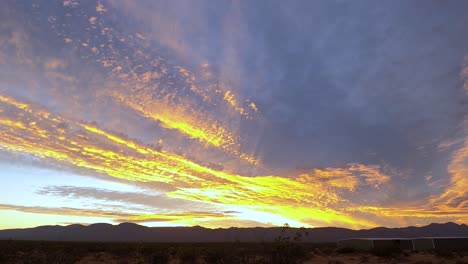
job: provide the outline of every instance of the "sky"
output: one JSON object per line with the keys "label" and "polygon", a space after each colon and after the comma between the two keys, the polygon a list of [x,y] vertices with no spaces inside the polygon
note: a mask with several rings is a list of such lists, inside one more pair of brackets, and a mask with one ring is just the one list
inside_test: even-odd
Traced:
{"label": "sky", "polygon": [[215,228],[289,225],[310,227],[333,226],[357,229],[381,226],[395,227],[443,222],[468,223],[468,10],[468,1],[397,0],[387,1],[316,0],[270,1],[184,0],[106,0],[24,1],[4,0],[0,9],[0,229],[54,225],[131,222],[149,226],[200,226]]}

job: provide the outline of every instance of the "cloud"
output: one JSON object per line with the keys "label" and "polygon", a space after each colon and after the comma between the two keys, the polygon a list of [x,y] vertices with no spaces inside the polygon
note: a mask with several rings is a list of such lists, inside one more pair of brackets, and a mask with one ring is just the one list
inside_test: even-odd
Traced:
{"label": "cloud", "polygon": [[189,212],[169,214],[134,214],[122,212],[87,209],[78,208],[58,207],[27,206],[14,205],[8,204],[0,204],[0,210],[13,210],[22,212],[42,214],[61,215],[73,216],[111,218],[117,223],[126,222],[134,222],[138,223],[153,222],[171,222],[171,221],[183,223],[185,221],[190,224],[196,223],[197,220],[204,219],[215,219],[217,218],[230,217],[220,213],[200,212]]}
{"label": "cloud", "polygon": [[0,210],[14,210],[23,212],[34,213],[47,214],[64,215],[83,216],[98,217],[123,218],[131,216],[131,215],[119,212],[93,210],[74,208],[60,207],[56,208],[52,207],[32,206],[26,206],[6,204],[0,204]]}
{"label": "cloud", "polygon": [[[455,211],[459,210],[464,211],[468,210],[468,129],[468,110],[463,113],[464,117],[464,121],[461,125],[460,133],[456,139],[447,146],[447,144],[443,144],[444,148],[450,147],[455,150],[452,151],[449,164],[447,169],[451,176],[450,180],[445,189],[439,197],[434,197],[430,202],[441,211],[455,210]],[[464,82],[464,87],[466,95],[468,95],[468,60],[466,56],[464,64],[464,67],[461,73],[461,77]],[[466,223],[466,215],[464,220]]]}
{"label": "cloud", "polygon": [[343,168],[335,168],[315,169],[309,174],[300,175],[300,180],[305,182],[320,181],[325,183],[333,187],[348,189],[350,191],[354,191],[359,184],[364,183],[378,189],[380,185],[390,182],[390,176],[383,174],[379,166],[377,165],[366,166],[361,164],[349,164]]}
{"label": "cloud", "polygon": [[51,195],[61,197],[66,197],[74,199],[88,199],[104,201],[109,205],[115,203],[120,203],[129,207],[136,205],[145,206],[149,210],[167,211],[182,210],[188,208],[197,208],[205,210],[217,210],[217,208],[211,205],[205,204],[198,202],[194,202],[171,198],[161,194],[157,195],[140,192],[125,192],[94,188],[87,187],[65,186],[48,186],[37,190],[37,194],[44,195]]}
{"label": "cloud", "polygon": [[[28,72],[29,80],[23,80],[20,84],[26,88],[20,92],[12,86],[6,88],[9,94],[49,107],[54,112],[90,121],[99,121],[103,126],[114,127],[122,127],[121,122],[127,125],[130,119],[141,127],[151,125],[160,127],[159,137],[171,142],[174,150],[178,148],[193,148],[211,158],[218,157],[218,163],[224,160],[231,159],[256,165],[259,161],[243,141],[244,135],[239,134],[238,119],[251,119],[255,113],[255,103],[241,98],[234,90],[216,76],[209,64],[205,63],[190,67],[168,57],[168,53],[159,49],[162,44],[149,37],[150,32],[117,30],[119,22],[103,12],[110,3],[96,2],[96,14],[89,15],[85,24],[80,16],[69,10],[70,6],[88,13],[88,5],[75,5],[73,1],[67,1],[49,13],[39,12],[37,19],[43,21],[49,27],[42,36],[23,43],[28,51],[25,57],[33,60],[27,65],[13,56],[18,72]],[[36,30],[16,20],[14,15],[10,15],[5,18],[16,22],[10,29],[14,33],[23,31],[30,35]],[[142,7],[131,2],[114,3],[119,7],[120,13]],[[25,6],[23,10],[12,3],[12,11],[20,13],[34,10],[35,6]],[[47,50],[50,46],[61,52],[52,56]],[[148,138],[143,129],[132,132]],[[36,88],[33,93],[30,80],[34,80]],[[227,101],[223,98],[229,92],[231,100]],[[52,43],[45,43],[50,38],[57,40]],[[38,69],[38,64],[44,64],[42,69]]]}
{"label": "cloud", "polygon": [[[330,209],[343,201],[331,188],[328,193],[322,191],[329,187],[334,188],[326,183],[303,182],[300,178],[296,180],[274,176],[266,176],[248,177],[214,170],[189,160],[175,153],[160,151],[130,139],[102,130],[97,127],[61,117],[12,98],[1,96],[0,101],[9,114],[0,113],[3,128],[5,128],[1,142],[6,151],[17,153],[24,153],[45,160],[132,182],[149,183],[163,183],[171,186],[175,189],[166,193],[168,197],[183,199],[189,201],[210,203],[227,208],[249,208],[273,214],[285,215],[297,222],[305,221],[311,224],[317,222],[342,222],[355,225],[352,217]],[[367,167],[354,164],[349,169],[360,171],[367,178],[372,178],[369,172],[376,173],[378,168]],[[117,193],[102,192],[93,194],[99,197],[122,196]],[[89,190],[68,189],[76,194],[91,195]],[[48,190],[65,193],[58,190]]]}
{"label": "cloud", "polygon": [[448,170],[451,175],[451,177],[449,185],[439,198],[434,198],[432,202],[437,205],[439,205],[439,208],[444,211],[448,209],[468,210],[468,181],[467,177],[468,173],[468,135],[464,141],[463,145],[457,150],[453,154],[449,165]]}
{"label": "cloud", "polygon": [[101,14],[107,12],[107,10],[102,3],[98,2],[97,6],[96,7],[96,12],[100,13]]}

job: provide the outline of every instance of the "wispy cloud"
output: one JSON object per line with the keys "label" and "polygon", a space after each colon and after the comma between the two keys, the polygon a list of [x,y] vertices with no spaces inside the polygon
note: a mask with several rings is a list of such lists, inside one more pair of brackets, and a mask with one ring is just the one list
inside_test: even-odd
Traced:
{"label": "wispy cloud", "polygon": [[157,195],[140,192],[127,192],[87,187],[65,186],[48,186],[38,189],[36,192],[41,195],[48,195],[76,199],[90,199],[104,202],[110,205],[115,203],[119,203],[129,207],[137,205],[144,206],[147,210],[170,211],[179,210],[184,210],[187,208],[198,208],[201,210],[209,210],[214,211],[219,209],[212,205],[204,204],[200,202],[194,202],[178,199],[168,197],[162,194]]}
{"label": "wispy cloud", "polygon": [[203,212],[187,212],[170,214],[135,214],[116,211],[110,211],[87,209],[78,208],[58,207],[27,206],[14,205],[0,204],[0,210],[13,210],[30,213],[73,216],[109,218],[119,223],[122,222],[136,222],[140,223],[151,222],[169,222],[174,221],[182,224],[186,223],[189,225],[194,225],[197,221],[221,218],[230,218],[229,216],[221,213]]}

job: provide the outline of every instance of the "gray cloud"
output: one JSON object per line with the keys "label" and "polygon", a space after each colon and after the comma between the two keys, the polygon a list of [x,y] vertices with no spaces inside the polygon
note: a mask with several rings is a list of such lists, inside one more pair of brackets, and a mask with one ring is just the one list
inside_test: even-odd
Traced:
{"label": "gray cloud", "polygon": [[[449,3],[442,5],[436,1],[401,1],[381,3],[338,1],[294,1],[286,3],[261,1],[233,4],[207,0],[189,4],[177,1],[171,3],[148,1],[138,2],[122,0],[102,1],[113,14],[104,14],[98,21],[130,33],[145,33],[163,48],[161,52],[175,61],[189,65],[207,62],[212,64],[221,81],[232,84],[246,98],[252,98],[258,105],[263,116],[264,123],[241,120],[239,124],[246,145],[256,146],[256,152],[269,168],[293,169],[300,167],[335,166],[351,162],[378,163],[385,161],[397,167],[408,170],[413,169],[420,179],[430,171],[442,172],[445,165],[435,147],[438,141],[450,135],[464,117],[466,106],[459,76],[461,63],[468,50],[468,40],[463,32],[467,21],[463,12],[463,3]],[[56,100],[56,107],[66,101],[73,114],[81,113],[83,119],[99,121],[103,126],[154,142],[157,138],[139,128],[145,127],[164,137],[157,127],[129,111],[104,98],[92,99],[104,82],[96,69],[85,71],[82,62],[75,62],[65,70],[78,69],[77,84],[67,84],[67,94],[80,95],[75,107],[67,100]],[[61,15],[68,11],[83,12],[82,17],[91,17],[95,12],[94,2],[69,9],[59,6],[41,14],[62,21]],[[39,42],[34,44],[35,54],[51,53],[48,47],[53,44],[60,50],[64,48],[63,40],[47,30],[41,28],[40,33],[46,33],[55,41],[47,44]],[[79,28],[89,27],[86,20],[81,24],[71,24],[66,28],[73,39],[82,33],[92,44],[93,33]],[[84,51],[63,52],[67,61],[77,56],[85,56]],[[115,14],[121,14],[128,18],[123,23]],[[53,85],[55,91],[63,89],[61,85]],[[34,7],[23,7],[33,13]],[[11,10],[16,11],[18,7],[11,4]],[[90,106],[96,111],[85,111]],[[62,105],[57,111],[66,111]],[[108,111],[99,111],[103,105]]]}
{"label": "gray cloud", "polygon": [[87,187],[65,186],[47,186],[38,190],[37,193],[43,195],[51,195],[59,197],[66,197],[74,199],[88,199],[105,201],[109,203],[121,202],[127,204],[130,208],[132,205],[145,206],[150,210],[165,211],[184,210],[187,208],[197,208],[201,210],[211,211],[217,211],[216,207],[211,205],[168,197],[164,195],[157,195],[140,192],[127,192],[115,191],[103,189]]}
{"label": "gray cloud", "polygon": [[[401,1],[382,3],[344,1],[340,2],[322,1],[307,4],[301,1],[280,5],[282,9],[272,8],[262,9],[264,2],[254,2],[249,25],[258,30],[262,44],[258,56],[266,57],[265,62],[258,68],[267,82],[269,97],[260,99],[270,125],[265,131],[264,153],[268,153],[267,159],[280,166],[291,165],[297,162],[305,164],[327,164],[352,160],[367,161],[385,160],[399,167],[407,167],[408,161],[418,169],[427,170],[423,163],[431,163],[431,157],[425,157],[419,152],[418,147],[450,134],[460,121],[466,108],[461,104],[463,96],[459,78],[460,66],[467,51],[468,38],[464,37],[464,27],[467,22],[464,12],[460,11],[460,6],[447,4],[443,8],[436,2],[405,2]],[[377,153],[375,157],[366,155],[367,152]]]}
{"label": "gray cloud", "polygon": [[[442,177],[447,164],[435,148],[438,141],[452,134],[466,113],[466,101],[459,76],[463,59],[468,50],[468,39],[464,31],[468,22],[464,13],[464,3],[441,3],[437,1],[395,1],[382,3],[342,1],[297,1],[283,2],[259,1],[243,3],[239,6],[210,1],[201,1],[190,7],[180,7],[180,3],[168,4],[149,4],[126,1],[112,1],[115,7],[131,7],[127,14],[138,16],[149,24],[157,41],[178,41],[174,49],[196,56],[190,60],[205,59],[218,66],[220,71],[238,78],[239,90],[258,103],[265,120],[263,128],[251,133],[253,144],[259,144],[258,152],[268,166],[291,169],[307,166],[329,166],[355,161],[366,163],[388,162],[392,165],[413,172],[420,181],[429,171],[435,172]],[[140,12],[142,8],[157,10],[170,10],[166,18],[158,17],[159,24],[145,16],[148,11]],[[163,25],[168,24],[176,28],[174,34],[156,34],[166,30]],[[231,57],[225,55],[235,56],[235,61],[223,61]],[[249,123],[242,123],[247,131]]]}
{"label": "gray cloud", "polygon": [[[203,212],[187,212],[149,215],[129,213],[117,211],[93,209],[89,209],[66,207],[56,207],[34,206],[25,206],[9,204],[0,204],[0,210],[12,210],[29,213],[33,213],[57,215],[77,216],[86,217],[107,217],[118,223],[131,221],[136,223],[177,221],[184,217],[205,218],[213,219],[226,217],[226,215],[221,213]],[[138,218],[143,217],[142,220]]]}

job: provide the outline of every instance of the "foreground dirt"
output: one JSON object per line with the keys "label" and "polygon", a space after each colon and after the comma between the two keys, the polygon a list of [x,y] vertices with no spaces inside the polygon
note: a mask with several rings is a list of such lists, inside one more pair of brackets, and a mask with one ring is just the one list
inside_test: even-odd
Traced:
{"label": "foreground dirt", "polygon": [[[339,254],[332,253],[331,255],[318,254],[311,252],[309,259],[303,262],[305,264],[361,264],[369,263],[414,264],[468,264],[468,256],[455,255],[442,257],[427,253],[417,253],[406,256],[386,257],[380,257],[363,253]],[[121,256],[115,255],[105,252],[98,252],[85,255],[78,260],[70,261],[65,258],[61,259],[55,259],[54,263],[98,264],[132,264],[155,263],[167,263],[171,264],[194,263],[204,264],[205,263],[272,263],[271,260],[266,259],[260,255],[255,258],[250,258],[245,262],[239,262],[242,260],[232,260],[232,262],[213,262],[201,257],[194,259],[182,259],[177,256],[167,259],[154,258],[150,259],[136,253],[129,254],[128,256]],[[15,258],[1,263],[10,264],[17,264],[36,263],[36,260],[43,258],[44,253],[37,251],[24,253],[19,252]]]}
{"label": "foreground dirt", "polygon": [[0,241],[0,264],[105,264],[142,264],[146,263],[155,264],[208,264],[212,263],[225,264],[295,264],[303,263],[308,264],[363,264],[367,263],[438,264],[468,264],[468,252],[449,252],[417,253],[386,251],[370,253],[349,251],[345,252],[337,250],[335,243],[292,243],[288,242],[274,243],[142,243],[70,242],[18,241]]}
{"label": "foreground dirt", "polygon": [[463,256],[456,255],[444,257],[437,256],[433,254],[425,253],[415,253],[408,256],[385,257],[385,258],[363,253],[354,253],[350,254],[346,254],[328,256],[320,255],[314,255],[307,261],[303,264],[351,264],[377,263],[406,264],[468,264],[468,256]]}

